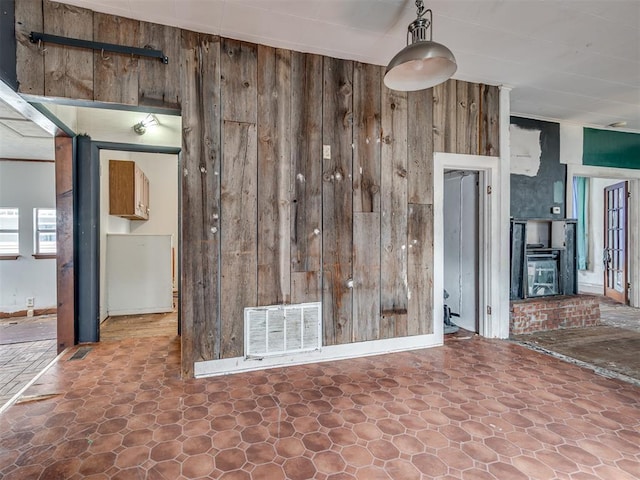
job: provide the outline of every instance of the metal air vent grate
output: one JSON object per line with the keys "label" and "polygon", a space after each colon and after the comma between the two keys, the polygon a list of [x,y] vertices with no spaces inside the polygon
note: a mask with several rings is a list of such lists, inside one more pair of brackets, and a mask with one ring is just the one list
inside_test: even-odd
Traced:
{"label": "metal air vent grate", "polygon": [[285,305],[245,308],[244,313],[245,354],[247,358],[257,358],[318,350],[321,348],[321,304],[319,302],[293,305]]}

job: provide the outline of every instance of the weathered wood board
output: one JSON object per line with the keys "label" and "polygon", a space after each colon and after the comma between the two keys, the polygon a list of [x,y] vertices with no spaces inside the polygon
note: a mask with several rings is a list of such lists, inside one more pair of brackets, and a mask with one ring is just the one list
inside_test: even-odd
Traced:
{"label": "weathered wood board", "polygon": [[230,39],[222,39],[221,60],[222,64],[221,77],[222,87],[224,94],[222,98],[222,115],[224,121],[244,122],[256,124],[257,120],[257,45]]}
{"label": "weathered wood board", "polygon": [[[138,105],[138,87],[139,59],[132,55],[120,54],[111,52],[95,51],[93,57],[95,67],[94,78],[94,100],[104,102],[113,102],[128,105]],[[140,21],[99,13],[94,13],[93,17],[94,25],[94,41],[125,45],[136,46],[139,37]]]}
{"label": "weathered wood board", "polygon": [[[45,96],[62,97],[93,100],[94,90],[94,55],[92,51],[87,49],[80,49],[48,43],[44,45],[45,73]],[[93,11],[52,1],[45,1],[43,5],[44,9],[44,28],[47,33],[65,37],[77,38],[85,40],[93,40]]]}
{"label": "weathered wood board", "polygon": [[407,335],[433,334],[433,315],[432,311],[433,299],[433,205],[415,204],[410,204],[408,211],[408,278],[409,292],[407,330]]}
{"label": "weathered wood board", "polygon": [[226,121],[223,124],[223,150],[221,176],[221,286],[220,304],[222,328],[221,333],[221,358],[230,358],[244,355],[244,308],[257,306],[257,224],[256,220],[257,202],[257,137],[256,124]]}
{"label": "weathered wood board", "polygon": [[500,118],[499,91],[498,87],[485,85],[482,85],[480,95],[480,112],[479,116],[480,126],[480,143],[479,150],[481,155],[500,156]]}
{"label": "weathered wood board", "polygon": [[380,256],[380,212],[364,213],[354,212],[353,268],[353,341],[379,340],[380,316],[380,283],[381,279]]}
{"label": "weathered wood board", "polygon": [[433,136],[425,133],[433,131],[433,88],[420,91],[408,93],[408,161],[408,174],[407,178],[408,202],[412,203],[429,204],[433,203]]}
{"label": "weathered wood board", "polygon": [[407,144],[408,121],[407,114],[407,93],[394,91],[384,88],[383,92],[382,109],[382,121],[383,141],[381,163],[381,268],[383,272],[381,282],[381,311],[382,323],[379,335],[383,338],[407,335],[407,307],[408,294],[407,285],[407,199],[408,195]]}
{"label": "weathered wood board", "polygon": [[353,223],[352,144],[353,62],[325,58],[323,77],[324,81],[323,96],[323,150],[328,147],[329,151],[323,153],[323,207],[322,211],[323,231],[323,316],[324,345],[351,343],[353,334],[352,315],[352,292],[350,285],[352,278]]}
{"label": "weathered wood board", "polygon": [[220,343],[221,333],[219,277],[220,265],[219,253],[220,243],[220,170],[221,166],[220,111],[220,82],[215,80],[220,78],[220,43],[218,37],[182,32],[181,60],[184,66],[181,72],[181,90],[186,100],[182,112],[183,144],[181,182],[182,202],[181,225],[181,271],[182,371],[185,376],[193,376],[193,362],[219,358],[221,351]]}
{"label": "weathered wood board", "polygon": [[258,254],[258,305],[268,305],[289,303],[291,295],[290,239],[289,235],[291,194],[292,185],[291,176],[291,149],[290,145],[291,109],[291,55],[289,51],[259,45],[258,50],[258,172],[257,250]]}
{"label": "weathered wood board", "polygon": [[[322,253],[322,122],[323,86],[322,81],[323,61],[321,56],[292,52],[291,82],[292,86],[291,97],[291,158],[294,187],[291,209],[291,272],[320,272]],[[321,282],[317,282],[317,287],[321,289]],[[318,298],[322,291],[317,290]]]}
{"label": "weathered wood board", "polygon": [[74,213],[73,156],[73,138],[60,136],[55,139],[56,219],[57,258],[56,262],[57,312],[57,349],[58,353],[74,345],[75,335],[74,327],[75,313],[74,284],[74,228],[75,222]]}
{"label": "weathered wood board", "polygon": [[353,154],[353,212],[380,212],[380,193],[381,117],[382,67],[366,64],[356,63],[354,67],[354,79],[353,114],[354,119],[353,142],[354,147]]}
{"label": "weathered wood board", "polygon": [[[140,38],[137,46],[161,50],[168,59],[168,64],[164,64],[160,60],[153,58],[140,58],[138,89],[139,105],[152,106],[167,108],[179,108],[181,103],[180,90],[180,29],[173,27],[146,22],[140,22]],[[206,43],[201,46],[206,49],[210,44]],[[216,41],[215,45],[219,47],[219,41]]]}
{"label": "weathered wood board", "polygon": [[15,24],[16,46],[16,72],[19,83],[19,91],[24,94],[39,95],[44,95],[45,76],[44,71],[44,58],[46,45],[31,43],[29,36],[32,31],[42,32],[44,28],[43,23],[43,0],[22,0],[15,3]]}

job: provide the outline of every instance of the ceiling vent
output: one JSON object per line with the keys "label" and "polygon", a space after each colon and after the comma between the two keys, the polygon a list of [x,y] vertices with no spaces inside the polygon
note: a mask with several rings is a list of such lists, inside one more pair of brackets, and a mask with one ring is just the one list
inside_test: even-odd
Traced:
{"label": "ceiling vent", "polygon": [[247,358],[260,358],[320,350],[321,346],[321,302],[313,303],[245,308],[244,313],[245,354]]}

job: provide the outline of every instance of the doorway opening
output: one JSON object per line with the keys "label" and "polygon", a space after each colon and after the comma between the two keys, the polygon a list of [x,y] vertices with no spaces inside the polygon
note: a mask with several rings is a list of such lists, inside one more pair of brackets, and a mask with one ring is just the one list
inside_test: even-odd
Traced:
{"label": "doorway opening", "polygon": [[[626,283],[627,303],[634,307],[640,306],[640,291],[638,287],[640,280],[640,228],[640,211],[634,198],[636,192],[640,191],[640,170],[578,165],[567,165],[567,202],[567,210],[580,221],[580,211],[582,211],[587,223],[583,228],[583,234],[578,233],[578,288],[580,293],[604,295],[605,255],[604,233],[605,229],[605,188],[625,181],[631,196],[627,200],[626,216],[627,220],[627,235],[626,254],[623,263],[626,267],[627,273]],[[580,182],[585,186],[586,194],[580,191]],[[585,245],[585,249],[580,249],[581,238]],[[586,197],[586,201],[580,203],[580,196]]]}
{"label": "doorway opening", "polygon": [[[127,220],[131,225],[120,225],[112,232],[108,227],[109,221],[105,219],[100,205],[109,201],[109,159],[114,158],[134,162],[145,162],[166,155],[171,161],[173,174],[159,173],[153,182],[159,186],[166,182],[172,182],[172,187],[160,188],[153,194],[159,212],[153,212],[150,218],[157,218],[170,209],[174,228],[162,227],[168,240],[168,260],[163,262],[169,271],[168,304],[173,311],[173,336],[180,331],[179,319],[175,318],[179,309],[179,237],[178,232],[179,192],[178,181],[179,157],[182,135],[180,112],[166,109],[115,107],[80,101],[59,103],[40,102],[39,109],[73,138],[73,148],[68,151],[68,175],[61,177],[66,189],[73,192],[74,208],[69,208],[66,216],[73,221],[73,235],[68,235],[61,244],[74,259],[73,280],[64,283],[57,293],[71,298],[71,309],[66,316],[68,322],[62,325],[59,318],[58,332],[63,331],[72,339],[68,344],[100,341],[101,320],[105,320],[107,311],[106,289],[110,262],[102,256],[108,249],[107,233],[145,236],[149,237],[158,233],[146,231],[142,221]],[[134,296],[142,304],[156,294],[157,289],[149,287],[132,274],[126,277],[130,286],[143,287]],[[155,118],[155,126],[141,133],[133,127],[151,115]],[[139,322],[127,335],[146,335]],[[74,295],[80,285],[82,285],[82,295]],[[148,313],[144,311],[131,311],[134,315]],[[102,157],[106,158],[106,166],[101,164]],[[77,137],[74,132],[87,132]],[[107,183],[106,189],[101,184],[101,179]],[[170,208],[165,203],[172,197]],[[110,217],[107,204],[105,216]],[[144,206],[153,210],[153,204]]]}
{"label": "doorway opening", "polygon": [[153,153],[102,149],[100,155],[100,340],[120,340],[131,337],[174,336],[178,331],[178,280],[177,257],[178,247],[178,156],[174,154]]}
{"label": "doorway opening", "polygon": [[[466,172],[477,173],[477,248],[477,268],[475,275],[477,282],[474,286],[475,305],[476,315],[468,314],[468,326],[480,335],[490,338],[507,338],[509,334],[509,322],[508,295],[509,269],[504,267],[501,255],[501,245],[508,245],[509,231],[504,225],[508,224],[508,217],[501,217],[503,210],[503,200],[500,163],[500,158],[487,156],[454,154],[435,152],[434,157],[434,206],[445,206],[445,171]],[[444,318],[445,262],[445,208],[434,208],[434,244],[433,319],[440,319]],[[444,322],[435,321],[435,335],[444,335]]]}
{"label": "doorway opening", "polygon": [[444,237],[444,294],[446,307],[451,316],[450,325],[445,321],[445,334],[456,331],[455,326],[472,333],[479,333],[479,313],[480,279],[479,251],[480,199],[479,192],[480,172],[467,170],[445,170],[444,175],[443,231]]}
{"label": "doorway opening", "polygon": [[574,176],[573,181],[573,217],[578,220],[577,243],[578,293],[603,295],[619,303],[628,303],[629,263],[630,245],[628,241],[629,229],[628,182],[613,178]]}

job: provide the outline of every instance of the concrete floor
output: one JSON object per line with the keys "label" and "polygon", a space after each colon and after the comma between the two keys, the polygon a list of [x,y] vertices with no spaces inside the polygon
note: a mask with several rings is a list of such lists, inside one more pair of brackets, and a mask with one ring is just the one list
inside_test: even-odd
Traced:
{"label": "concrete floor", "polygon": [[56,343],[56,315],[47,315],[36,317],[21,317],[5,319],[0,319],[0,408],[11,399],[55,358],[57,354]]}
{"label": "concrete floor", "polygon": [[553,353],[570,361],[577,360],[579,364],[588,365],[600,374],[607,376],[614,376],[640,386],[640,309],[610,302],[603,298],[600,305],[601,315],[601,325],[592,327],[563,329],[515,336],[514,340],[535,348]]}

